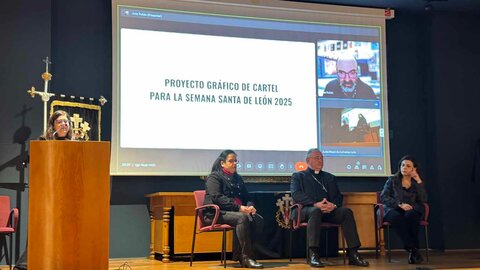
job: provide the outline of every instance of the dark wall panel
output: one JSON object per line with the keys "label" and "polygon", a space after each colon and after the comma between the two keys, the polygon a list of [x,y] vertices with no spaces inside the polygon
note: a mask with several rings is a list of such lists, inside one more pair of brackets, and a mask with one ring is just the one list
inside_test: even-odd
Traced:
{"label": "dark wall panel", "polygon": [[436,131],[433,140],[433,146],[436,150],[435,160],[439,190],[441,198],[442,218],[444,225],[445,248],[480,248],[480,243],[470,239],[480,239],[480,233],[478,229],[479,220],[479,213],[480,183],[472,181],[472,175],[476,142],[480,139],[479,113],[480,88],[477,82],[480,77],[478,66],[480,62],[480,53],[478,46],[480,39],[480,23],[478,14],[457,14],[439,13],[432,17],[432,37],[431,50],[433,71],[434,77],[431,91],[435,106],[435,113],[432,119],[436,126]]}
{"label": "dark wall panel", "polygon": [[[20,252],[24,249],[27,231],[27,207],[28,193],[23,191],[28,179],[28,169],[21,163],[25,163],[28,167],[28,143],[30,139],[38,137],[42,131],[43,109],[41,100],[38,96],[33,99],[25,92],[32,86],[43,92],[43,82],[40,75],[45,71],[45,66],[41,59],[51,55],[51,5],[50,0],[27,1],[23,0],[8,0],[3,2],[0,11],[0,50],[1,54],[0,67],[0,92],[2,96],[0,103],[1,112],[0,117],[1,130],[0,135],[0,195],[10,195],[12,206],[18,208],[20,212],[20,229],[14,238],[14,258],[18,257]],[[6,264],[3,259],[0,264]]]}
{"label": "dark wall panel", "polygon": [[431,121],[433,104],[433,99],[429,83],[432,77],[430,55],[426,52],[430,51],[430,16],[422,14],[414,14],[398,12],[395,19],[387,21],[387,40],[389,120],[392,172],[396,172],[398,168],[398,161],[403,155],[410,154],[416,156],[420,164],[420,173],[426,183],[427,191],[429,195],[429,202],[432,206],[431,220],[434,221],[430,229],[431,233],[431,246],[439,249],[443,249],[441,210],[439,204],[441,197],[438,192],[438,183],[435,177],[435,170],[434,157],[431,150],[432,146],[431,135],[435,127],[433,121]]}

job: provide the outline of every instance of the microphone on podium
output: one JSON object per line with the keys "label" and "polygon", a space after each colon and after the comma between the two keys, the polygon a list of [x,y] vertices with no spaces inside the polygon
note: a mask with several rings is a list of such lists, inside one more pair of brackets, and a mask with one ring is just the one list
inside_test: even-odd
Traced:
{"label": "microphone on podium", "polygon": [[51,139],[54,140],[55,140],[55,136],[57,133],[57,131],[54,131],[52,134]]}

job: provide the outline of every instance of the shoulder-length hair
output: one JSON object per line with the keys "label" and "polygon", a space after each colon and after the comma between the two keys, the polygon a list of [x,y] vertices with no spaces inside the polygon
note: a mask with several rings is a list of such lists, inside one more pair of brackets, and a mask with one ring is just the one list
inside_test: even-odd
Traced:
{"label": "shoulder-length hair", "polygon": [[402,179],[403,176],[401,172],[401,165],[403,161],[407,160],[412,162],[414,167],[415,168],[416,168],[418,174],[420,174],[420,170],[419,165],[416,158],[414,156],[410,155],[406,155],[402,157],[398,163],[397,171],[394,175],[395,178],[398,179]]}
{"label": "shoulder-length hair", "polygon": [[223,150],[214,162],[212,167],[211,172],[221,172],[222,170],[221,161],[226,162],[227,156],[231,154],[238,155],[232,150]]}
{"label": "shoulder-length hair", "polygon": [[73,139],[73,131],[72,122],[69,114],[65,111],[61,110],[56,110],[50,117],[47,124],[47,129],[45,133],[41,137],[46,140],[55,140],[57,139],[54,128],[55,124],[55,121],[61,116],[66,116],[68,122],[69,128],[69,129],[64,139],[71,140]]}

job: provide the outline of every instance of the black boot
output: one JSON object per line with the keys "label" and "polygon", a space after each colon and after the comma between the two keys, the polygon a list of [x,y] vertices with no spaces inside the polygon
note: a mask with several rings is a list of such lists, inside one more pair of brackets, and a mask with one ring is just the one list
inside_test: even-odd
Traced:
{"label": "black boot", "polygon": [[416,259],[412,249],[411,249],[407,252],[409,252],[408,257],[408,263],[411,264],[416,264]]}
{"label": "black boot", "polygon": [[409,250],[408,263],[411,264],[421,264],[423,262],[423,258],[421,254],[420,253],[417,248],[413,248]]}
{"label": "black boot", "polygon": [[263,265],[259,263],[254,259],[249,258],[249,257],[244,255],[241,261],[241,264],[243,268],[249,268],[258,269],[262,269],[263,267]]}
{"label": "black boot", "polygon": [[358,252],[359,251],[355,248],[352,248],[348,250],[349,265],[361,266],[362,267],[367,267],[369,266],[369,262],[363,259]]}
{"label": "black boot", "polygon": [[414,249],[416,250],[416,259],[417,263],[421,264],[424,260],[421,254],[418,249]]}
{"label": "black boot", "polygon": [[324,264],[321,262],[320,257],[318,254],[318,250],[315,248],[310,248],[310,252],[309,263],[311,267],[318,267],[316,268],[324,267]]}

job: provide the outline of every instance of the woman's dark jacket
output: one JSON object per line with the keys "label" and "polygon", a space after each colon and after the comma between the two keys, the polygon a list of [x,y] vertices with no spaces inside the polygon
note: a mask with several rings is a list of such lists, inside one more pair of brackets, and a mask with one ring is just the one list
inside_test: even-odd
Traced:
{"label": "woman's dark jacket", "polygon": [[[250,201],[249,195],[245,187],[242,177],[236,173],[232,176],[228,176],[222,172],[212,172],[207,178],[205,183],[206,189],[206,194],[205,196],[204,205],[209,204],[219,205],[221,214],[223,214],[227,211],[234,211],[238,212],[240,209],[240,205],[235,202],[235,198],[241,199],[242,205],[253,205]],[[204,211],[204,215],[209,216],[213,216],[214,210],[208,210]]]}
{"label": "woman's dark jacket", "polygon": [[387,180],[381,193],[381,201],[385,206],[385,215],[393,209],[397,209],[400,203],[406,203],[411,205],[415,211],[417,211],[423,215],[424,215],[425,211],[424,203],[427,201],[427,197],[423,181],[420,185],[413,179],[412,179],[410,188],[407,189],[402,186],[402,181],[401,177],[391,176]]}

